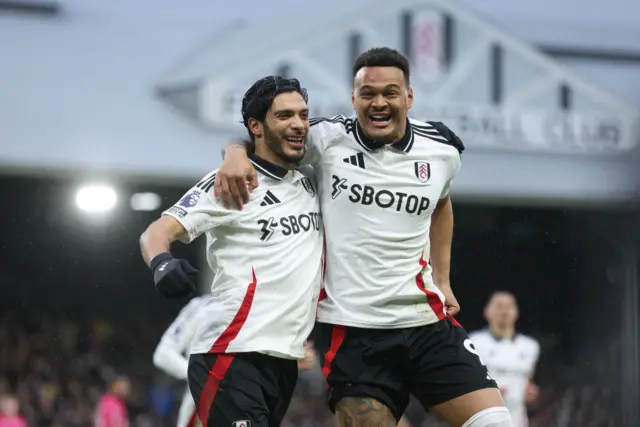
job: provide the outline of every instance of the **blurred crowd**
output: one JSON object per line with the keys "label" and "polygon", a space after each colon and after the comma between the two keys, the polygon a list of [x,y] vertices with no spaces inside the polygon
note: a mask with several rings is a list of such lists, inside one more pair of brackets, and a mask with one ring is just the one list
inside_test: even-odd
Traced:
{"label": "blurred crowd", "polygon": [[153,348],[165,325],[159,324],[154,327],[142,321],[118,324],[112,320],[71,321],[62,319],[48,318],[28,322],[9,319],[0,323],[0,394],[8,404],[1,416],[8,417],[16,406],[29,427],[82,427],[94,425],[96,403],[104,392],[107,384],[120,373],[128,373],[131,383],[131,391],[127,404],[132,426],[154,426],[171,425],[161,420],[172,415],[174,394],[170,380],[156,372],[150,364]]}
{"label": "blurred crowd", "polygon": [[[111,381],[120,375],[127,375],[130,388],[126,402],[131,427],[174,426],[176,414],[185,384],[172,379],[154,368],[151,362],[154,348],[165,327],[172,321],[169,316],[150,322],[139,317],[135,320],[120,318],[120,320],[43,318],[29,322],[6,317],[0,325],[0,427],[93,427],[97,403]],[[553,337],[542,338],[543,354],[537,375],[541,393],[531,412],[531,427],[612,427],[620,425],[611,409],[620,392],[611,387],[610,374],[620,350],[614,344],[599,357],[569,369],[555,363]],[[283,427],[330,427],[335,425],[325,403],[325,386],[320,369],[315,369],[301,375],[298,388]],[[413,403],[405,414],[412,427],[433,427],[441,425],[425,414],[419,405]]]}

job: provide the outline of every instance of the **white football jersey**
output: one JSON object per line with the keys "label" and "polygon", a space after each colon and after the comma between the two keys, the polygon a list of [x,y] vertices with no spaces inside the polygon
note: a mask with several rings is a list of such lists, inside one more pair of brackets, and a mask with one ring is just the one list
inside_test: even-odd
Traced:
{"label": "white football jersey", "polygon": [[210,297],[201,309],[206,312],[196,331],[190,353],[261,352],[279,357],[295,359],[304,357],[304,344],[313,326],[322,278],[323,230],[314,178],[310,168],[289,171],[256,156],[250,158],[258,173],[259,187],[251,195],[250,200],[241,211],[225,208],[213,195],[215,172],[206,176],[177,203],[163,213],[179,220],[187,231],[182,241],[187,243],[204,233],[207,239],[207,261],[214,273]]}
{"label": "white football jersey", "polygon": [[[210,296],[206,294],[191,299],[185,306],[164,333],[154,355],[154,363],[168,374],[180,379],[186,379],[187,369],[191,343],[203,312],[201,308]],[[177,419],[177,427],[195,427],[201,425],[197,416],[196,408],[191,394],[187,386],[180,406]]]}
{"label": "white football jersey", "polygon": [[512,339],[498,339],[487,329],[470,333],[469,335],[480,357],[487,367],[491,375],[495,379],[501,390],[506,404],[511,413],[515,426],[520,427],[528,425],[525,397],[526,389],[529,379],[533,377],[539,356],[540,348],[538,342],[533,338],[518,334]]}
{"label": "white football jersey", "polygon": [[437,322],[445,317],[444,296],[432,282],[429,234],[432,214],[439,200],[449,195],[451,183],[461,167],[461,153],[464,148],[460,140],[444,124],[407,120],[407,132],[401,141],[386,146],[366,138],[356,118],[337,116],[331,119],[312,119],[308,141],[309,147],[305,162],[315,166],[326,236],[326,272],[323,295],[318,307],[318,321],[327,323],[366,328],[394,328],[413,327]]}
{"label": "white football jersey", "polygon": [[[209,294],[205,294],[191,299],[181,310],[178,315],[164,333],[160,341],[160,345],[171,348],[176,353],[188,357],[191,343],[193,340],[202,313],[200,309],[205,305],[206,301],[210,298]],[[174,375],[172,372],[167,372],[178,379],[186,377]]]}

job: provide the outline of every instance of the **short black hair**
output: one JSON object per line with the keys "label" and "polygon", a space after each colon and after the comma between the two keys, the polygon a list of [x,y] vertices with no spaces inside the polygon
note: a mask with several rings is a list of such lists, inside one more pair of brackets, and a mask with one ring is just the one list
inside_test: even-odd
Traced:
{"label": "short black hair", "polygon": [[353,77],[354,79],[359,70],[365,67],[394,67],[398,68],[403,72],[405,80],[408,86],[410,83],[410,67],[408,59],[398,51],[394,49],[386,47],[380,47],[367,50],[358,56],[353,65]]}
{"label": "short black hair", "polygon": [[302,96],[305,102],[309,101],[306,89],[301,88],[299,81],[296,79],[287,79],[283,77],[273,75],[259,79],[248,89],[243,97],[241,111],[243,120],[242,122],[246,128],[252,140],[254,140],[254,135],[250,130],[248,124],[250,117],[263,122],[276,97],[280,94],[290,92],[297,92]]}
{"label": "short black hair", "polygon": [[486,301],[485,306],[488,306],[494,298],[498,295],[508,295],[512,297],[516,302],[517,305],[517,299],[514,293],[508,290],[504,289],[497,289],[493,291],[492,291]]}

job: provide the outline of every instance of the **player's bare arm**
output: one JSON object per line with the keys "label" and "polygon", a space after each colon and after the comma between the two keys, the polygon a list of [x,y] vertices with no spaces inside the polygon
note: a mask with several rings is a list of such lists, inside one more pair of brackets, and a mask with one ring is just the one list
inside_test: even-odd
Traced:
{"label": "player's bare arm", "polygon": [[532,378],[529,378],[526,388],[525,395],[525,403],[529,405],[536,403],[540,392],[539,388]]}
{"label": "player's bare arm", "polygon": [[243,205],[249,201],[249,193],[259,186],[255,169],[249,160],[248,156],[248,152],[253,150],[253,144],[249,141],[238,139],[232,139],[228,143],[223,153],[223,162],[216,175],[216,179],[214,187],[214,194],[217,199],[223,201],[224,205],[228,208],[234,203],[240,211]]}
{"label": "player's bare arm", "polygon": [[151,260],[157,256],[163,253],[169,252],[171,244],[183,236],[186,232],[184,226],[174,218],[170,216],[163,216],[151,224],[140,237],[140,245],[143,258],[148,267],[150,266]]}
{"label": "player's bare arm", "polygon": [[180,222],[171,216],[164,216],[154,221],[140,237],[140,243],[143,259],[152,272],[157,291],[162,295],[168,298],[180,298],[192,294],[195,290],[194,281],[198,271],[191,266],[187,260],[173,258],[170,252],[171,244],[186,234],[186,230]]}
{"label": "player's bare arm", "polygon": [[433,279],[435,284],[443,293],[445,297],[445,302],[448,314],[455,315],[460,311],[460,307],[451,289],[450,278],[451,248],[452,243],[454,219],[452,203],[449,195],[444,198],[440,199],[433,214],[430,230],[431,251],[430,255],[433,272]]}
{"label": "player's bare arm", "polygon": [[337,424],[338,427],[396,427],[396,422],[395,418],[388,407],[377,400],[369,397],[347,397],[340,400],[337,404],[335,409]]}

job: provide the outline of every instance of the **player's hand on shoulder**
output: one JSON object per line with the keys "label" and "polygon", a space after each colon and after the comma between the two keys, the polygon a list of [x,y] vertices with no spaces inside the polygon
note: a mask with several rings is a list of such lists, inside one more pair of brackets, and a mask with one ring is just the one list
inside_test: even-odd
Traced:
{"label": "player's hand on shoulder", "polygon": [[196,289],[195,282],[198,272],[187,260],[174,258],[168,253],[164,253],[154,257],[151,263],[151,267],[156,289],[161,295],[167,298],[179,298],[188,296],[194,293]]}
{"label": "player's hand on shoulder", "polygon": [[214,192],[216,199],[221,200],[227,208],[231,207],[233,203],[239,211],[243,205],[249,201],[250,192],[259,186],[256,171],[252,164],[249,160],[246,149],[240,145],[233,145],[230,143],[227,148],[225,158],[221,166],[217,171],[214,186]]}
{"label": "player's hand on shoulder", "polygon": [[317,361],[316,354],[312,342],[308,341],[305,345],[305,354],[304,358],[298,360],[298,367],[299,371],[305,371],[313,369],[316,365]]}

